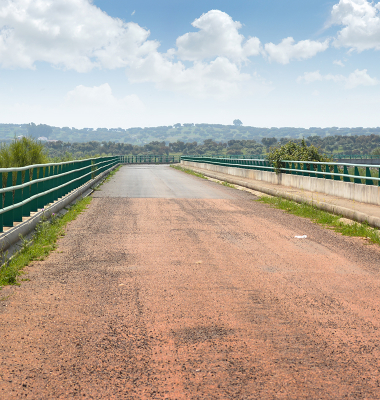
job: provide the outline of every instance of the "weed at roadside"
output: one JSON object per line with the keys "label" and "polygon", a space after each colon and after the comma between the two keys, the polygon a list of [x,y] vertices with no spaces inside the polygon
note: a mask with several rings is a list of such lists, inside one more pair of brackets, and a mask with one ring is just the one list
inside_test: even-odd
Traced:
{"label": "weed at roadside", "polygon": [[222,184],[224,186],[235,189],[236,187],[233,185],[227,182],[223,181]]}
{"label": "weed at roadside", "polygon": [[181,171],[186,173],[192,175],[205,179],[207,179],[207,177],[200,173],[195,172],[189,169],[183,168],[179,166],[171,165],[170,166],[170,167]]}
{"label": "weed at roadside", "polygon": [[368,239],[373,243],[380,244],[380,237],[378,229],[372,228],[366,223],[359,223],[355,222],[349,225],[339,221],[342,216],[331,214],[325,211],[316,208],[306,203],[297,203],[293,201],[284,199],[280,197],[270,197],[264,196],[254,201],[262,202],[269,205],[272,207],[281,209],[291,214],[305,218],[307,218],[316,223],[328,228],[332,228],[333,230],[346,236],[361,237]]}
{"label": "weed at roadside", "polygon": [[100,188],[102,185],[110,180],[122,166],[123,165],[119,165],[119,166],[110,172],[107,176],[100,184],[93,188],[94,191],[97,191],[101,190]]}
{"label": "weed at roadside", "polygon": [[56,243],[59,237],[65,234],[64,229],[68,222],[75,220],[79,214],[83,212],[87,206],[91,201],[91,197],[87,197],[82,199],[69,208],[67,213],[62,216],[57,216],[53,215],[52,221],[41,221],[36,228],[31,244],[24,240],[20,251],[2,265],[0,269],[0,286],[13,285],[18,284],[17,277],[22,274],[23,268],[35,260],[42,260],[46,258],[48,254],[56,248]]}

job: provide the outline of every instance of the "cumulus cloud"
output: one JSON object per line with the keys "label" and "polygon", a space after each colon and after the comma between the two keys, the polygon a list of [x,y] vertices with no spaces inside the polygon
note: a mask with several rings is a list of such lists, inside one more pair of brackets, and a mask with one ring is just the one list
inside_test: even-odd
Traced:
{"label": "cumulus cloud", "polygon": [[61,0],[47,1],[25,0],[2,0],[0,11],[0,63],[3,67],[12,68],[33,68],[36,62],[41,61],[81,72],[87,72],[95,67],[110,68],[117,68],[126,66],[133,58],[143,56],[156,49],[160,44],[155,41],[147,41],[150,32],[133,23],[125,23],[119,19],[110,17],[87,0]]}
{"label": "cumulus cloud", "polygon": [[338,66],[342,67],[346,66],[344,64],[341,60],[334,60],[333,63],[334,65],[338,65]]}
{"label": "cumulus cloud", "polygon": [[357,69],[352,73],[349,76],[329,74],[323,75],[318,71],[310,72],[305,72],[304,75],[298,77],[297,80],[298,83],[304,83],[309,84],[318,81],[323,81],[342,82],[347,89],[351,89],[355,88],[359,86],[371,86],[378,85],[380,82],[378,79],[369,76],[366,69],[362,70]]}
{"label": "cumulus cloud", "polygon": [[378,79],[370,77],[367,73],[367,69],[361,70],[356,69],[353,73],[351,73],[347,79],[346,83],[346,87],[349,88],[354,88],[358,86],[372,86],[377,85],[380,83]]}
{"label": "cumulus cloud", "polygon": [[108,83],[102,85],[91,87],[80,85],[68,92],[60,109],[60,114],[69,120],[78,120],[91,121],[88,126],[107,126],[114,124],[120,126],[131,121],[136,119],[139,115],[143,115],[145,111],[145,107],[143,103],[137,95],[133,94],[120,98],[113,95],[112,90]]}
{"label": "cumulus cloud", "polygon": [[317,53],[325,51],[329,46],[329,39],[323,42],[307,40],[299,41],[297,44],[292,37],[289,37],[284,39],[277,45],[270,43],[265,44],[265,50],[266,54],[270,61],[274,61],[283,64],[287,64],[293,59],[301,60],[310,58],[315,56]]}
{"label": "cumulus cloud", "polygon": [[212,10],[202,15],[191,24],[200,31],[187,33],[177,38],[176,44],[178,49],[177,52],[178,57],[183,60],[196,61],[218,57],[224,57],[238,62],[245,60],[249,57],[259,55],[261,51],[261,47],[260,40],[255,37],[250,38],[247,40],[238,32],[242,25],[239,21],[234,21],[229,15],[224,12],[217,10]]}
{"label": "cumulus cloud", "polygon": [[222,100],[238,94],[243,88],[243,83],[248,83],[252,77],[248,74],[242,73],[236,64],[233,63],[224,57],[218,57],[214,60],[209,62],[195,62],[193,66],[186,68],[182,62],[173,63],[161,54],[157,52],[148,57],[137,62],[131,66],[127,73],[132,82],[154,82],[158,88],[178,91],[201,97],[214,97]]}
{"label": "cumulus cloud", "polygon": [[[0,0],[2,5],[0,9],[0,66],[7,68],[35,68],[36,62],[46,62],[55,66],[80,72],[88,72],[95,68],[111,69],[126,68],[128,77],[134,82],[153,82],[160,88],[183,91],[197,95],[223,98],[237,93],[242,87],[241,83],[252,77],[240,71],[240,63],[249,57],[260,53],[260,41],[256,38],[246,39],[238,33],[241,25],[224,12],[213,10],[203,15],[192,24],[200,30],[195,33],[188,33],[178,38],[177,43],[178,49],[171,49],[165,53],[159,52],[159,41],[149,40],[149,31],[132,22],[126,23],[119,19],[111,17],[87,0],[56,0],[52,1],[24,0]],[[182,61],[192,61],[194,65],[186,66]]]}
{"label": "cumulus cloud", "polygon": [[92,110],[96,109],[105,110],[111,109],[115,111],[120,111],[130,113],[143,111],[145,108],[139,97],[133,94],[119,99],[114,96],[111,88],[108,83],[103,84],[103,85],[91,87],[80,85],[66,95],[65,102],[67,106],[75,107],[88,108]]}
{"label": "cumulus cloud", "polygon": [[373,49],[380,50],[380,3],[370,2],[366,0],[340,0],[338,4],[334,5],[331,14],[331,19],[328,25],[342,25],[345,27],[339,31],[333,43],[337,47],[348,47],[360,52],[364,50]]}

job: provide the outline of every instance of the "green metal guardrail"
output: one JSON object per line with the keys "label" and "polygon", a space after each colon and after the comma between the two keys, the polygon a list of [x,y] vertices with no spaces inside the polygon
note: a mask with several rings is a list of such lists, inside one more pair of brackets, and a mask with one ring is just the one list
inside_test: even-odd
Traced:
{"label": "green metal guardrail", "polygon": [[3,232],[3,227],[13,227],[13,222],[22,222],[23,217],[29,217],[31,212],[36,212],[40,209],[64,196],[94,178],[101,173],[120,163],[120,156],[114,156],[112,157],[103,157],[58,163],[32,165],[19,168],[6,168],[0,169],[0,182],[2,182],[0,189],[1,196],[0,213],[0,232]]}
{"label": "green metal guardrail", "polygon": [[139,155],[137,156],[121,156],[121,162],[124,163],[128,164],[151,163],[176,163],[180,162],[180,156],[176,156],[156,155]]}
{"label": "green metal guardrail", "polygon": [[380,155],[354,155],[336,154],[332,154],[333,159],[339,160],[340,159],[380,159]]}
{"label": "green metal guardrail", "polygon": [[[376,185],[380,186],[380,165],[353,164],[349,163],[325,162],[293,161],[283,160],[284,167],[280,168],[278,172],[320,178],[324,179],[343,180],[344,182],[363,183],[367,185]],[[273,172],[277,171],[268,160],[254,159],[239,159],[221,158],[199,157],[190,157],[182,156],[181,160],[185,161],[205,163],[240,168],[252,169]]]}
{"label": "green metal guardrail", "polygon": [[[207,154],[202,156],[198,155],[186,155],[186,157],[206,157],[219,158],[242,159],[265,159],[267,155],[263,154],[249,155],[234,155],[212,154]],[[380,155],[359,155],[331,154],[327,154],[327,156],[339,161],[341,159],[353,159],[351,160],[360,159],[364,159],[362,160],[369,159],[380,159]]]}

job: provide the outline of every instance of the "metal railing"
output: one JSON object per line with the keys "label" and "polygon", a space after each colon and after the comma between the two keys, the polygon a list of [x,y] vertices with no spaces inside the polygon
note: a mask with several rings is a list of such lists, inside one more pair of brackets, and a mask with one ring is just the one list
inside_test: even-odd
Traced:
{"label": "metal railing", "polygon": [[154,164],[155,163],[176,163],[180,162],[180,156],[155,155],[138,155],[136,156],[120,156],[121,158],[121,162],[127,164],[131,164],[150,163]]}
{"label": "metal railing", "polygon": [[352,160],[359,159],[380,159],[380,155],[356,155],[350,154],[352,155],[338,154],[332,154],[333,159],[339,160],[340,159],[354,159]]}
{"label": "metal railing", "polygon": [[239,159],[221,158],[199,157],[190,157],[182,156],[181,160],[186,161],[212,164],[217,165],[257,170],[290,174],[306,176],[325,179],[330,179],[347,182],[370,185],[375,185],[380,186],[380,165],[353,164],[349,163],[329,162],[297,161],[282,160],[283,167],[276,169],[268,160],[254,159]]}
{"label": "metal railing", "polygon": [[0,188],[0,232],[3,232],[3,227],[13,227],[14,222],[22,222],[24,217],[29,217],[32,212],[36,212],[81,186],[103,172],[120,163],[120,156],[113,156],[111,157],[103,157],[59,163],[54,163],[33,165],[17,168],[4,168],[0,169],[0,181],[2,184]]}

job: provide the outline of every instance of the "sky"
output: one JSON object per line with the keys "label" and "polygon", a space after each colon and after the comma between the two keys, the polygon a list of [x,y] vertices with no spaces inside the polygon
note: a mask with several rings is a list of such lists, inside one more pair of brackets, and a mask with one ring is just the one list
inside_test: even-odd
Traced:
{"label": "sky", "polygon": [[244,125],[260,127],[380,127],[380,2],[364,0],[134,0],[0,0],[0,123],[33,123],[82,128],[122,128],[159,126],[188,123],[232,124],[234,119],[240,119]]}

